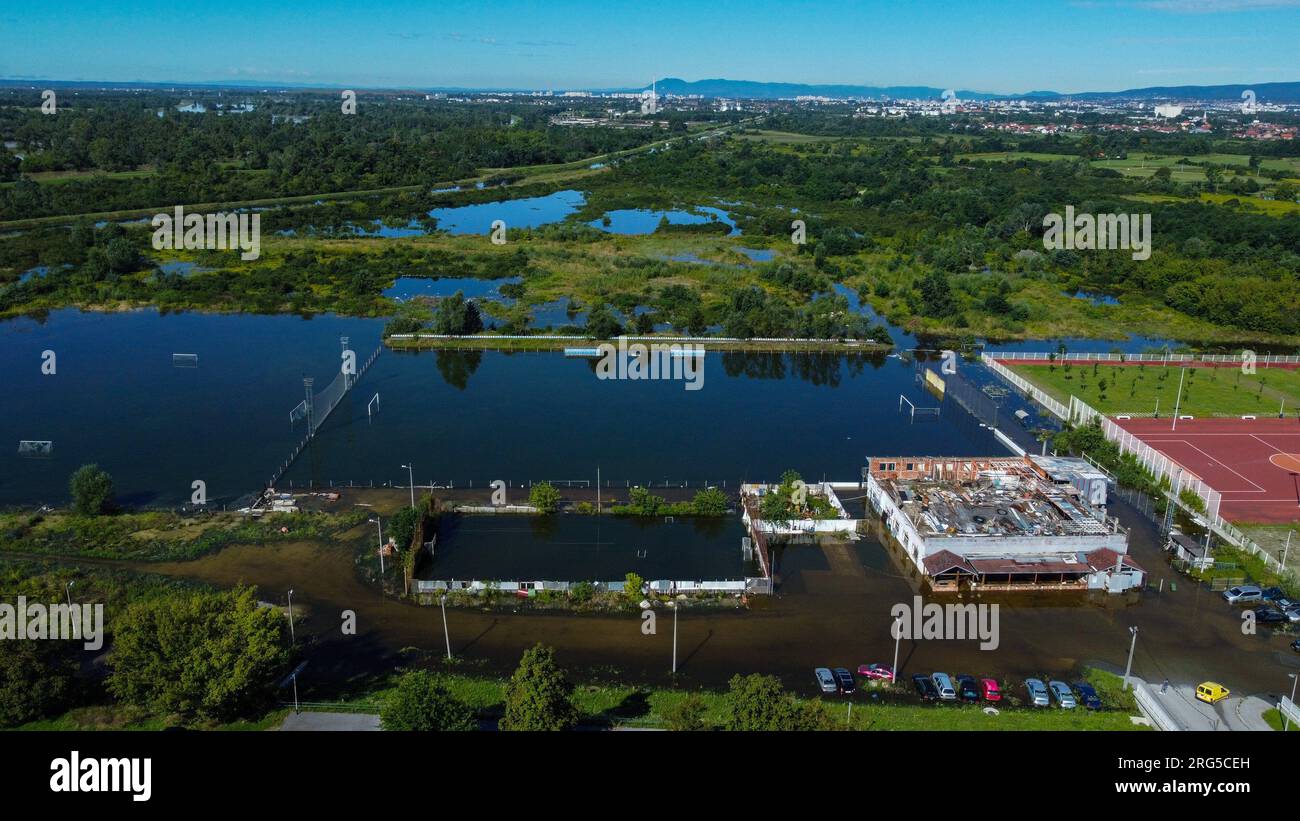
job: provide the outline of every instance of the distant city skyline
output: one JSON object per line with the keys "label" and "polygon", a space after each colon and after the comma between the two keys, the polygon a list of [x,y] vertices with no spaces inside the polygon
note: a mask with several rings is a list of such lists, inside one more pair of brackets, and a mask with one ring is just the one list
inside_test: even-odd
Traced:
{"label": "distant city skyline", "polygon": [[1300,70],[1293,37],[1300,28],[1300,0],[1088,0],[979,4],[954,0],[921,0],[909,3],[772,0],[638,3],[513,0],[498,2],[392,2],[361,5],[330,0],[289,0],[275,5],[239,0],[193,9],[128,0],[110,5],[81,0],[56,1],[0,11],[0,78],[22,81],[139,82],[286,84],[369,88],[566,89],[633,88],[664,77],[882,86],[924,85],[996,93],[1112,91],[1138,87],[1298,81]]}

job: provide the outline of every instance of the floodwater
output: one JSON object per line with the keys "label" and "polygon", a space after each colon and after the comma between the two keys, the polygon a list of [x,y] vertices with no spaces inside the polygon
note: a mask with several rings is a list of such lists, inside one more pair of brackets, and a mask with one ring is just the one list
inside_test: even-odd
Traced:
{"label": "floodwater", "polygon": [[[1222,681],[1237,694],[1280,692],[1300,667],[1284,633],[1243,636],[1237,611],[1212,592],[1172,574],[1154,543],[1154,528],[1121,502],[1112,510],[1133,530],[1132,553],[1164,591],[1120,596],[1070,594],[988,595],[972,601],[1000,604],[998,648],[981,651],[978,641],[902,641],[899,659],[900,675],[938,670],[994,677],[1016,691],[1025,677],[1068,677],[1087,664],[1123,671],[1132,625],[1140,628],[1132,671],[1149,680]],[[916,580],[878,540],[865,539],[858,542],[790,545],[779,555],[781,583],[777,596],[757,599],[751,611],[686,606],[678,623],[679,685],[722,687],[735,672],[776,674],[790,688],[814,694],[813,667],[893,662],[890,609],[896,604],[913,602]],[[444,650],[440,610],[384,598],[357,578],[351,545],[328,547],[298,543],[235,547],[193,562],[141,567],[223,585],[258,584],[263,598],[284,603],[284,591],[293,588],[300,642],[310,638],[309,664],[300,680],[306,698],[333,694],[368,676],[411,661],[401,650],[412,647],[436,659]],[[560,661],[581,678],[602,678],[616,667],[621,681],[671,684],[672,631],[668,612],[660,612],[656,635],[642,634],[640,614],[593,615],[447,609],[453,654],[473,670],[508,674],[525,648],[539,641],[556,647]],[[357,635],[342,636],[339,626],[343,610],[357,613]],[[356,538],[367,539],[371,534],[361,527]]]}
{"label": "floodwater", "polygon": [[[739,517],[710,518],[595,516],[536,516],[483,514],[443,516],[435,558],[422,567],[420,578],[446,580],[498,579],[572,581],[620,581],[631,571],[648,580],[737,580],[757,573],[742,560],[741,539],[747,533]],[[525,502],[527,490],[519,488],[517,502]]]}
{"label": "floodwater", "polygon": [[601,218],[587,223],[592,226],[611,233],[627,235],[651,234],[656,230],[661,220],[666,219],[671,225],[687,225],[702,224],[715,221],[731,226],[732,234],[738,234],[735,223],[724,210],[712,207],[700,207],[689,211],[681,210],[621,209],[609,211]]}

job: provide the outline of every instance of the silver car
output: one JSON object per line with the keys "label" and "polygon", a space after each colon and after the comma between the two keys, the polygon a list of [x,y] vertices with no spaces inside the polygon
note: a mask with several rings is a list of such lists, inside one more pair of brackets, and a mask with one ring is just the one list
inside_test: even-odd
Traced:
{"label": "silver car", "polygon": [[837,694],[839,691],[838,685],[830,669],[824,668],[815,668],[815,676],[820,690],[824,693],[833,694]]}
{"label": "silver car", "polygon": [[1064,709],[1072,709],[1076,707],[1077,703],[1074,695],[1066,683],[1054,680],[1049,682],[1048,686],[1052,695],[1059,706]]}
{"label": "silver car", "polygon": [[931,679],[938,691],[940,700],[955,700],[957,696],[956,690],[950,677],[946,673],[940,672],[932,673]]}
{"label": "silver car", "polygon": [[1285,614],[1290,622],[1295,623],[1300,622],[1300,605],[1297,605],[1285,610]]}
{"label": "silver car", "polygon": [[1224,599],[1230,603],[1239,604],[1257,602],[1262,600],[1262,590],[1258,586],[1250,585],[1243,585],[1230,588],[1222,593]]}
{"label": "silver car", "polygon": [[1050,703],[1047,689],[1041,680],[1034,678],[1025,679],[1025,686],[1029,696],[1030,705],[1037,707],[1048,707]]}

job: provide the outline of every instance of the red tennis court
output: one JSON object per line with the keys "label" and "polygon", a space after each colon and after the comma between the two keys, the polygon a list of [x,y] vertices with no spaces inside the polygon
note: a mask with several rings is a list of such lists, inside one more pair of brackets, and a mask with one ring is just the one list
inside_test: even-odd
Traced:
{"label": "red tennis court", "polygon": [[1222,495],[1220,516],[1231,521],[1285,523],[1300,520],[1300,419],[1271,417],[1254,419],[1224,418],[1179,419],[1175,430],[1171,419],[1113,419],[1116,424],[1177,463]]}

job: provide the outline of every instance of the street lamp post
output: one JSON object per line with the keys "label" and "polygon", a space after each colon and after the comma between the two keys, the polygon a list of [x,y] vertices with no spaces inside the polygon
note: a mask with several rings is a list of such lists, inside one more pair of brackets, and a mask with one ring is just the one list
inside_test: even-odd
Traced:
{"label": "street lamp post", "polygon": [[1287,559],[1287,555],[1289,551],[1289,547],[1294,531],[1289,531],[1283,553],[1281,569],[1285,574]]}
{"label": "street lamp post", "polygon": [[678,613],[680,608],[677,602],[671,602],[674,614],[672,673],[675,675],[677,671]]}
{"label": "street lamp post", "polygon": [[408,481],[410,492],[410,506],[415,509],[413,477],[413,464],[405,464],[400,466],[408,470]]}
{"label": "street lamp post", "polygon": [[70,580],[65,587],[69,608],[71,609],[72,603],[70,592],[70,588],[75,584],[75,580]]}
{"label": "street lamp post", "polygon": [[1130,630],[1132,637],[1128,658],[1126,665],[1122,689],[1127,691],[1129,684],[1129,679],[1138,629],[1136,626],[1131,626]]}
{"label": "street lamp post", "polygon": [[380,517],[376,516],[377,517],[368,521],[370,521],[377,524],[378,529],[379,547],[378,551],[381,573],[381,577],[384,573],[383,549],[382,528],[382,523]]}
{"label": "street lamp post", "polygon": [[443,594],[440,598],[440,604],[442,613],[442,617],[444,629],[444,635],[446,646],[446,653],[448,661],[452,659],[447,622],[446,617],[445,606],[446,596]]}
{"label": "street lamp post", "polygon": [[[1300,676],[1294,673],[1291,673],[1287,676],[1293,680],[1293,686],[1290,699],[1294,705],[1296,694],[1296,687],[1297,683],[1300,683]],[[1283,732],[1287,732],[1289,727],[1289,717],[1284,713],[1284,723]]]}
{"label": "street lamp post", "polygon": [[901,617],[895,621],[895,627],[894,632],[896,641],[893,667],[891,669],[891,684],[896,682],[897,672],[898,668],[899,648],[901,640],[902,630],[902,619]]}
{"label": "street lamp post", "polygon": [[291,643],[296,643],[296,640],[294,624],[294,617],[292,607],[292,599],[293,589],[288,589],[288,613],[290,622],[291,634]]}

